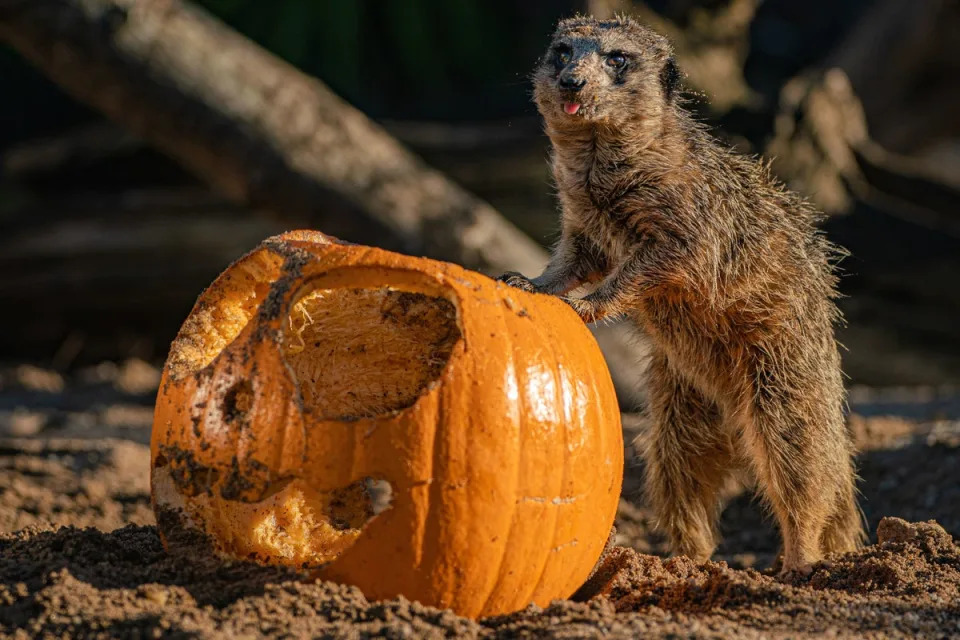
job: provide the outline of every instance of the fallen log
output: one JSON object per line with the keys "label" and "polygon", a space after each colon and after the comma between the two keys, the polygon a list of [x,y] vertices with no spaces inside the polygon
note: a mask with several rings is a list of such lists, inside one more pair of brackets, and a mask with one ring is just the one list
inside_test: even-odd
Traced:
{"label": "fallen log", "polygon": [[764,154],[772,159],[772,166],[795,190],[808,194],[817,205],[829,214],[849,213],[859,200],[891,215],[960,239],[960,184],[942,179],[929,161],[895,153],[884,148],[871,137],[862,104],[843,70],[832,68],[824,71],[811,70],[792,79],[781,92],[780,112],[776,118],[775,133]]}
{"label": "fallen log", "polygon": [[269,209],[286,218],[298,216],[333,234],[369,241],[395,237],[403,251],[455,262],[477,269],[495,271],[510,264],[534,272],[544,260],[536,245],[495,213],[490,207],[425,166],[384,131],[317,81],[278,59],[197,8],[182,2],[113,0],[0,0],[0,36],[80,101],[93,106],[197,173],[232,199],[252,207]]}
{"label": "fallen log", "polygon": [[[0,0],[0,38],[27,58],[75,98],[95,108],[172,157],[239,204],[272,212],[293,226],[309,225],[345,238],[456,263],[493,274],[509,270],[538,274],[547,254],[488,205],[428,167],[372,121],[332,93],[321,82],[298,71],[192,5],[174,0]],[[595,332],[606,354],[621,398],[631,404],[636,398],[638,363],[643,352],[614,329],[600,328]]]}

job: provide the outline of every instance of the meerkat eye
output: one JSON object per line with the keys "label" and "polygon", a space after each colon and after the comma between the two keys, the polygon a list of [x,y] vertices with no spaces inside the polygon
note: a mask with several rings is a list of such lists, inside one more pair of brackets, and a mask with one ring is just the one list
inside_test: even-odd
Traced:
{"label": "meerkat eye", "polygon": [[623,53],[619,52],[613,52],[608,54],[606,58],[606,64],[611,67],[615,68],[619,68],[623,67],[626,63],[627,59]]}
{"label": "meerkat eye", "polygon": [[556,48],[556,55],[557,61],[561,64],[565,65],[570,62],[572,58],[572,54],[571,49],[565,45],[561,45]]}

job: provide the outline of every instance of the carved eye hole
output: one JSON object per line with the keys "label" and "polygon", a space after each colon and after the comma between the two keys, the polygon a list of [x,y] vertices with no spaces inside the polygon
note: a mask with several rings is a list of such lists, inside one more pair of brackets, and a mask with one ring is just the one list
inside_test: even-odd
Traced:
{"label": "carved eye hole", "polygon": [[572,58],[572,53],[569,47],[562,45],[556,48],[556,56],[559,63],[565,65],[569,63]]}
{"label": "carved eye hole", "polygon": [[623,67],[626,63],[627,59],[623,53],[618,52],[615,52],[608,54],[605,61],[608,66],[619,69]]}

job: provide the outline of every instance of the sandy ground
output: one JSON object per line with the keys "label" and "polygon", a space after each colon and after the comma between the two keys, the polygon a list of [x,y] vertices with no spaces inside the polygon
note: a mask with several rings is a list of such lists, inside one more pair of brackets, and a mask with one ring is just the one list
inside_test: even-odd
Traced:
{"label": "sandy ground", "polygon": [[[862,500],[873,544],[862,551],[819,563],[811,575],[782,582],[766,569],[778,550],[775,532],[749,491],[733,495],[723,517],[724,540],[715,561],[698,566],[684,558],[665,559],[663,540],[652,532],[651,515],[638,495],[642,468],[628,465],[615,547],[574,601],[557,602],[544,610],[532,608],[509,616],[473,621],[406,601],[368,602],[356,588],[303,580],[297,574],[240,564],[226,565],[165,555],[154,528],[147,479],[149,430],[157,371],[137,361],[82,370],[68,380],[50,372],[23,366],[0,369],[0,637],[304,637],[544,637],[548,638],[633,637],[960,637],[960,550],[950,537],[960,534],[960,419],[955,399],[934,390],[882,393],[862,390],[852,395],[852,426],[859,442]],[[641,418],[625,416],[628,439],[644,428]],[[882,417],[891,410],[911,418]]]}

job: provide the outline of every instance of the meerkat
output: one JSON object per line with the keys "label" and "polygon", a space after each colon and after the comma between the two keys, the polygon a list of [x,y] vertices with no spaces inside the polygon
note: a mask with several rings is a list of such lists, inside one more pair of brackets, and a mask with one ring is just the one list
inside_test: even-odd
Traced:
{"label": "meerkat", "polygon": [[[853,444],[843,416],[844,390],[834,326],[838,319],[835,264],[842,253],[815,228],[821,217],[808,203],[779,184],[764,164],[723,147],[684,107],[679,94],[680,76],[668,40],[628,17],[602,21],[581,16],[561,22],[534,74],[534,97],[552,145],[552,168],[562,210],[560,239],[543,274],[531,279],[513,272],[499,278],[511,286],[564,297],[586,323],[624,315],[649,339],[652,351],[647,373],[649,427],[639,447],[645,463],[646,494],[674,551],[702,562],[710,558],[717,544],[721,489],[739,470],[748,470],[778,522],[782,540],[782,572],[805,571],[825,554],[855,550],[863,541],[862,515],[856,503]],[[575,299],[565,295],[588,282],[596,285],[590,294]]]}

